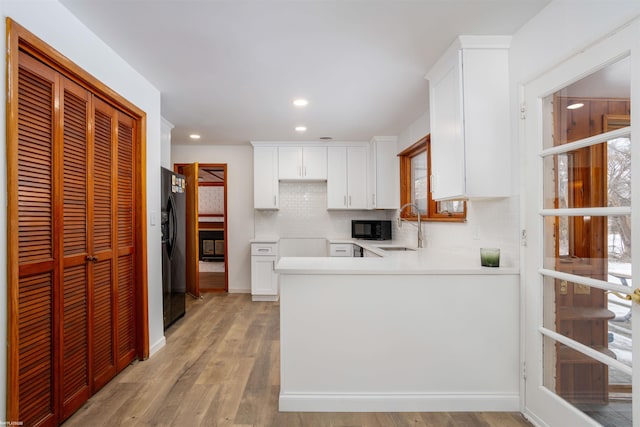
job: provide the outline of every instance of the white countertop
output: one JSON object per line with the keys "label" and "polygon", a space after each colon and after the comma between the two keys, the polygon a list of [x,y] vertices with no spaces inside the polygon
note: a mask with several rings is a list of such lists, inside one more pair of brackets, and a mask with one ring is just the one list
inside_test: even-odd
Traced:
{"label": "white countertop", "polygon": [[255,238],[250,240],[250,243],[278,243],[280,239],[279,237],[273,236],[271,237],[265,237]]}
{"label": "white countertop", "polygon": [[377,257],[283,257],[278,261],[275,271],[281,274],[388,274],[398,275],[427,274],[434,275],[439,274],[454,275],[515,275],[519,274],[518,269],[510,266],[496,268],[480,266],[480,258],[478,249],[447,250],[428,248],[404,251],[384,251],[379,246],[405,246],[402,242],[386,241],[367,241],[343,239],[328,239],[329,243],[346,243],[357,244],[370,251],[383,256]]}

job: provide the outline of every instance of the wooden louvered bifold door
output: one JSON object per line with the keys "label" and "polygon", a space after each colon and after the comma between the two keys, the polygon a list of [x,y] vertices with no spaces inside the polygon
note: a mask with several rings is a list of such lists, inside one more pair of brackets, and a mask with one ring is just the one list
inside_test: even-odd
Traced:
{"label": "wooden louvered bifold door", "polygon": [[62,402],[62,420],[66,419],[86,401],[91,393],[89,374],[89,283],[92,265],[88,262],[89,253],[88,213],[90,196],[88,183],[91,177],[90,152],[87,143],[89,135],[89,121],[90,93],[72,82],[62,78],[61,107],[63,128],[62,137],[62,163],[62,232],[63,238],[59,240],[62,266],[61,308],[60,383],[59,391]]}
{"label": "wooden louvered bifold door", "polygon": [[78,83],[71,80],[21,50],[17,75],[17,95],[12,100],[17,121],[16,137],[7,142],[9,181],[18,184],[9,207],[9,221],[16,230],[10,229],[11,268],[17,265],[17,276],[11,273],[9,313],[10,344],[7,416],[25,426],[57,426],[67,419],[93,394],[137,357],[136,276],[135,190],[137,122]]}
{"label": "wooden louvered bifold door", "polygon": [[117,131],[116,111],[109,105],[98,99],[94,99],[93,184],[93,248],[92,252],[96,259],[93,263],[93,320],[92,347],[93,389],[97,390],[116,375],[115,348],[115,315],[114,310],[115,298],[114,280],[116,276],[114,261],[115,230],[113,226],[116,209],[114,202],[115,184],[115,168],[116,146],[113,142]]}
{"label": "wooden louvered bifold door", "polygon": [[118,226],[117,235],[118,258],[117,265],[117,350],[117,368],[119,372],[132,362],[136,356],[135,281],[134,259],[135,255],[134,246],[134,171],[133,153],[135,134],[134,120],[120,112],[118,116],[117,159],[117,222]]}
{"label": "wooden louvered bifold door", "polygon": [[28,426],[38,423],[49,425],[54,424],[57,404],[55,391],[57,359],[54,350],[57,337],[54,327],[57,314],[55,308],[58,296],[56,289],[57,266],[54,262],[54,248],[56,241],[54,217],[55,204],[54,177],[54,163],[55,111],[54,106],[57,75],[32,58],[21,54],[19,71],[17,175],[18,174],[18,260],[19,267],[17,320],[18,331],[18,348],[13,350],[18,352],[18,390],[9,390],[18,395],[18,419]]}

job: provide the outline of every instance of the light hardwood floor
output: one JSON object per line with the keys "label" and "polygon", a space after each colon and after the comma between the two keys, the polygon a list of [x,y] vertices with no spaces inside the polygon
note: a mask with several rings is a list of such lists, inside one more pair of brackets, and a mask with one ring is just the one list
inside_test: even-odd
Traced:
{"label": "light hardwood floor", "polygon": [[271,427],[298,426],[302,427],[365,426],[377,427],[424,426],[442,427],[509,426],[531,426],[520,413],[278,413],[279,373],[279,304],[267,302],[252,303],[249,295],[218,293],[207,293],[202,300],[188,299],[186,316],[166,332],[167,345],[149,360],[134,363],[95,395],[65,423],[64,427],[89,426],[231,426],[236,427],[257,426]]}

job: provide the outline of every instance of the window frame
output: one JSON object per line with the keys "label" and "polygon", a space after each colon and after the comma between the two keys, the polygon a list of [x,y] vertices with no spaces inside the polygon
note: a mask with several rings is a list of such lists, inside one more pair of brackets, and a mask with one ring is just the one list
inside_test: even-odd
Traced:
{"label": "window frame", "polygon": [[[442,222],[466,222],[467,209],[466,200],[463,204],[464,207],[463,212],[455,213],[438,213],[438,201],[433,200],[431,196],[432,192],[431,187],[431,146],[430,133],[398,154],[400,166],[400,197],[401,207],[412,201],[411,170],[411,159],[422,152],[426,152],[428,176],[427,177],[427,215],[421,215],[421,220],[425,221]],[[418,218],[413,209],[404,209],[400,214],[400,218],[410,221],[417,221]]]}

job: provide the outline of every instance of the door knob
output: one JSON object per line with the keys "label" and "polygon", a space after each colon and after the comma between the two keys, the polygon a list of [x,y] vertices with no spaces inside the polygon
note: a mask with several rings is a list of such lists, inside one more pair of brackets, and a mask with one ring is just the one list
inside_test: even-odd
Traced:
{"label": "door knob", "polygon": [[88,255],[87,254],[86,259],[87,261],[96,262],[98,260],[97,257]]}
{"label": "door knob", "polygon": [[640,288],[636,288],[633,293],[634,294],[629,294],[623,295],[617,292],[611,291],[608,292],[610,293],[621,299],[630,300],[636,303],[640,303]]}

